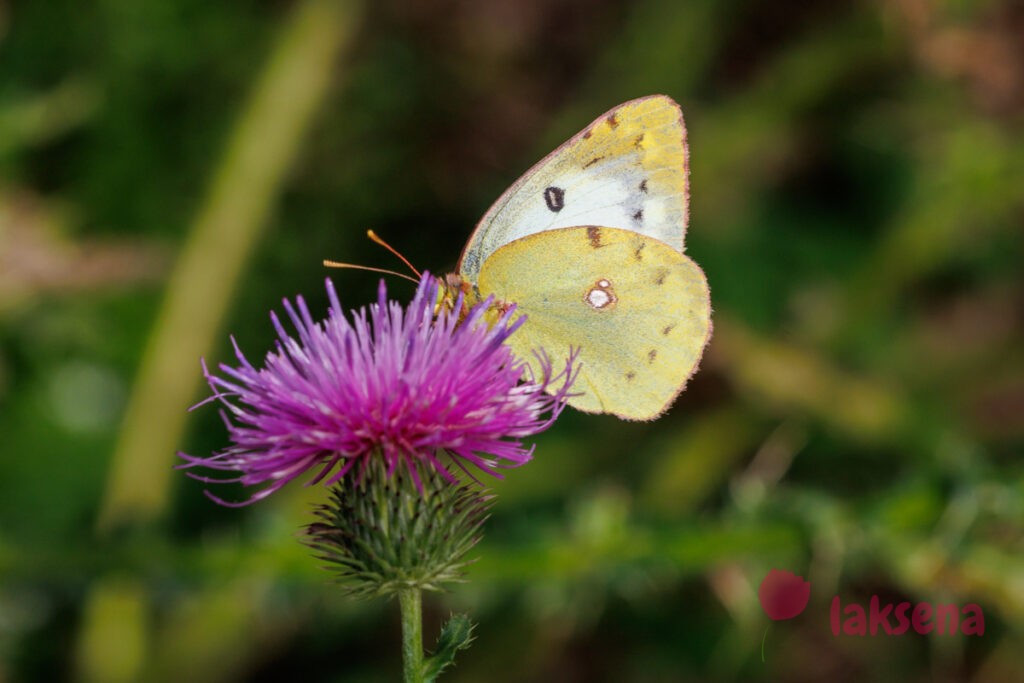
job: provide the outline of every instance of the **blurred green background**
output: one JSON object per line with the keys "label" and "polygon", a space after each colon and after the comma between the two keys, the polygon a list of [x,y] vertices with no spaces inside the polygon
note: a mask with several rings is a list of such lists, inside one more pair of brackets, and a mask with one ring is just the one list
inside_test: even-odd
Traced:
{"label": "blurred green background", "polygon": [[[353,0],[33,0],[0,3],[0,681],[190,681],[393,681],[399,679],[397,605],[347,600],[296,538],[325,489],[296,487],[245,510],[221,509],[203,497],[202,486],[171,470],[178,449],[207,454],[227,440],[215,409],[184,412],[203,395],[199,359],[230,360],[229,333],[257,360],[274,339],[267,312],[298,292],[325,312],[323,258],[392,268],[395,260],[363,236],[372,227],[423,269],[450,271],[477,218],[523,170],[610,106],[659,91],[681,102],[690,134],[692,203],[687,252],[707,270],[717,326],[701,371],[667,416],[642,425],[571,412],[539,438],[535,461],[494,486],[500,497],[466,584],[425,600],[427,642],[451,610],[468,611],[480,624],[477,640],[443,681],[1024,681],[1024,275],[1024,10],[1013,0],[815,2],[504,0],[360,3]],[[846,602],[979,603],[986,617],[984,636],[833,637],[828,626],[828,604],[837,593]],[[812,581],[812,602],[801,617],[774,624],[759,655],[767,619],[757,600],[757,586],[771,567],[793,570]],[[370,302],[378,279],[368,273],[333,271],[345,304]],[[412,287],[393,279],[391,292],[405,300]]]}

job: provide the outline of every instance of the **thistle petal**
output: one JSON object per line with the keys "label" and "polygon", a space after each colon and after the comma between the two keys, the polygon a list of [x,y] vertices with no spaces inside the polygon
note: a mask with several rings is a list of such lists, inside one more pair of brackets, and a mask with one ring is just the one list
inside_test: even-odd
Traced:
{"label": "thistle petal", "polygon": [[391,475],[399,468],[412,472],[424,465],[451,482],[457,481],[445,461],[468,473],[474,469],[500,478],[499,468],[518,466],[530,460],[533,448],[523,441],[548,428],[560,413],[574,377],[575,353],[557,375],[548,359],[542,359],[543,376],[533,378],[504,342],[523,323],[509,312],[493,325],[486,324],[484,314],[491,301],[480,302],[460,321],[455,313],[435,312],[439,283],[426,273],[407,307],[389,300],[382,280],[377,302],[345,316],[332,281],[326,282],[330,305],[327,318],[316,322],[302,296],[283,303],[293,334],[276,314],[270,316],[279,339],[260,367],[253,366],[232,338],[238,366],[219,365],[219,375],[202,366],[212,394],[202,402],[220,402],[232,445],[205,458],[180,453],[189,475],[205,482],[217,481],[190,470],[196,468],[240,473],[232,479],[248,486],[266,486],[241,504],[261,499],[291,480],[312,472],[310,483],[335,484],[351,471],[362,472],[370,458],[383,458]]}

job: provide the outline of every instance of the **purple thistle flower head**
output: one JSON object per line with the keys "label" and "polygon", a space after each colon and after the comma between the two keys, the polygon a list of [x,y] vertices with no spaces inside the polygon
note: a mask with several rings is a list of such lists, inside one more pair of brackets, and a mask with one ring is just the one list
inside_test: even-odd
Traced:
{"label": "purple thistle flower head", "polygon": [[[270,315],[279,338],[275,349],[267,354],[262,368],[253,367],[232,339],[239,366],[220,365],[221,376],[211,374],[204,363],[202,370],[214,394],[200,404],[219,400],[232,445],[205,458],[178,453],[186,462],[178,467],[238,472],[238,476],[219,480],[191,472],[190,476],[205,482],[239,482],[247,486],[269,484],[242,503],[228,503],[207,491],[207,496],[224,505],[244,505],[266,497],[299,475],[317,470],[310,483],[336,483],[354,469],[359,477],[371,458],[383,458],[389,474],[404,465],[419,487],[417,466],[433,467],[451,482],[457,481],[445,463],[453,463],[472,477],[467,465],[500,478],[498,468],[522,465],[531,458],[533,448],[522,442],[550,426],[563,408],[572,381],[575,354],[570,354],[564,369],[555,376],[548,358],[539,356],[544,377],[531,377],[527,364],[517,359],[503,342],[526,320],[509,309],[494,323],[489,300],[475,305],[464,318],[437,307],[439,282],[425,273],[409,306],[388,300],[382,280],[377,303],[353,313],[351,322],[344,314],[331,280],[326,282],[331,307],[326,320],[315,323],[302,297],[283,303],[298,336],[291,336],[274,313]],[[462,311],[461,296],[453,310]]]}

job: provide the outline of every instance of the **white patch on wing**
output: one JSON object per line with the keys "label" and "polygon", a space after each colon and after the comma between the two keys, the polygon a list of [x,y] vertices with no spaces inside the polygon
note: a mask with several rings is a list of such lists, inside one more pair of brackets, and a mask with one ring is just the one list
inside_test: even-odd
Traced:
{"label": "white patch on wing", "polygon": [[595,288],[590,291],[587,296],[587,300],[592,307],[599,309],[604,307],[610,302],[611,298],[608,293],[600,289]]}

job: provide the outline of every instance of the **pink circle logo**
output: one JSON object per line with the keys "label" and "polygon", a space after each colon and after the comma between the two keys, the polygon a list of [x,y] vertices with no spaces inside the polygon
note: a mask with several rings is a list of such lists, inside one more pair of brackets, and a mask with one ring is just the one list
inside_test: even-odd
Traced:
{"label": "pink circle logo", "polygon": [[810,593],[810,583],[792,572],[772,569],[762,581],[758,592],[758,596],[762,607],[770,619],[777,621],[790,619],[802,613],[808,604]]}

